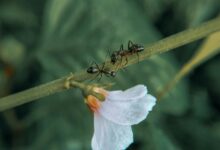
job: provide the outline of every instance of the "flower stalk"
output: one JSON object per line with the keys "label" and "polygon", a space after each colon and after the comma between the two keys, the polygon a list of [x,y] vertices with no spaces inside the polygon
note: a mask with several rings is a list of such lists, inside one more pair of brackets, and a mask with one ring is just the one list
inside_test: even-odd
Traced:
{"label": "flower stalk", "polygon": [[71,80],[73,81],[70,81],[70,86],[80,88],[82,91],[82,93],[84,97],[89,97],[87,96],[92,95],[101,101],[104,101],[105,97],[105,96],[97,92],[96,93],[94,89],[97,88],[97,85],[93,84],[89,85],[91,84],[86,84],[75,81]]}

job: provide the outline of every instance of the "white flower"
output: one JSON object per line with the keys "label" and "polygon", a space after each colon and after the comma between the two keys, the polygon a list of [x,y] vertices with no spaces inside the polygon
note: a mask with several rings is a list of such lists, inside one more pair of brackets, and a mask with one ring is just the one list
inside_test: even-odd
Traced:
{"label": "white flower", "polygon": [[152,109],[156,102],[156,98],[147,93],[147,88],[143,85],[137,85],[133,87],[124,91],[106,91],[100,88],[94,88],[94,91],[101,94],[105,95],[105,101],[101,102],[95,97],[91,95],[88,96],[86,101],[90,108],[94,113],[94,134],[92,140],[92,150],[122,150],[128,147],[133,141],[133,133],[131,127],[131,125],[137,124],[146,118],[148,114]]}

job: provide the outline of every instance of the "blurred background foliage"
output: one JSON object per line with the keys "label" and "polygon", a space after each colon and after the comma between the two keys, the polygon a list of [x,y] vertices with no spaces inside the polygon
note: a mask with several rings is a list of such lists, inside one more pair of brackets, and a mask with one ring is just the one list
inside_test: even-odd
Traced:
{"label": "blurred background foliage", "polygon": [[[187,0],[183,1],[173,0],[114,0],[108,1],[90,0],[0,0],[0,93],[1,97],[47,82],[76,71],[87,68],[93,60],[99,63],[105,60],[109,50],[118,50],[121,43],[126,45],[128,40],[144,44],[149,44],[160,39],[190,27],[195,26],[218,15],[220,7],[220,0]],[[196,69],[187,77],[183,80],[158,103],[147,120],[134,127],[135,141],[128,149],[147,150],[177,150],[181,149],[218,150],[220,146],[220,84],[219,75],[220,55],[216,56]],[[11,149],[18,150],[78,150],[89,149],[93,132],[93,116],[84,104],[80,91],[76,90],[69,90],[7,111],[0,113],[0,150],[7,150]],[[112,81],[117,84],[112,89],[124,89],[139,83],[146,84],[150,93],[155,94],[171,79],[184,63],[188,60],[203,41],[200,40],[171,52],[153,57],[130,67],[123,71],[118,72],[116,79],[104,78],[100,81]]]}

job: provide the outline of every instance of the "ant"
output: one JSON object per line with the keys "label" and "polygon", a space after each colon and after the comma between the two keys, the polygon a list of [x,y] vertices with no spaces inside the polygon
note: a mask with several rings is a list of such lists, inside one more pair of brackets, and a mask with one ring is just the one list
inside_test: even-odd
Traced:
{"label": "ant", "polygon": [[123,47],[123,45],[121,45],[119,50],[118,51],[114,51],[111,55],[110,58],[111,56],[111,60],[112,64],[115,64],[119,59],[119,57],[121,62],[122,60],[123,56],[124,57],[126,58],[126,62],[125,66],[126,65],[128,61],[127,56],[130,55],[134,54],[135,52],[138,56],[138,60],[139,58],[139,57],[138,53],[144,50],[144,46],[143,46],[139,44],[135,44],[129,40],[128,45],[128,50],[125,50]]}
{"label": "ant", "polygon": [[91,66],[87,69],[87,73],[94,74],[98,73],[97,74],[95,78],[99,76],[100,75],[99,81],[101,79],[103,74],[105,74],[107,77],[112,76],[110,77],[115,77],[116,75],[117,74],[113,71],[112,71],[105,69],[105,61],[102,66],[103,67],[99,67],[97,63],[96,62],[92,62],[95,63],[95,66],[91,65],[93,66]]}

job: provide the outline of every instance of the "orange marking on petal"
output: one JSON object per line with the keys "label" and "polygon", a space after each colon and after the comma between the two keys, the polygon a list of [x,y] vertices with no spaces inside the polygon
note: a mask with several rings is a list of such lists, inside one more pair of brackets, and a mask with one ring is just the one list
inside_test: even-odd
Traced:
{"label": "orange marking on petal", "polygon": [[87,98],[86,102],[89,107],[91,111],[96,112],[97,112],[100,107],[100,101],[95,97],[91,95],[90,94]]}

